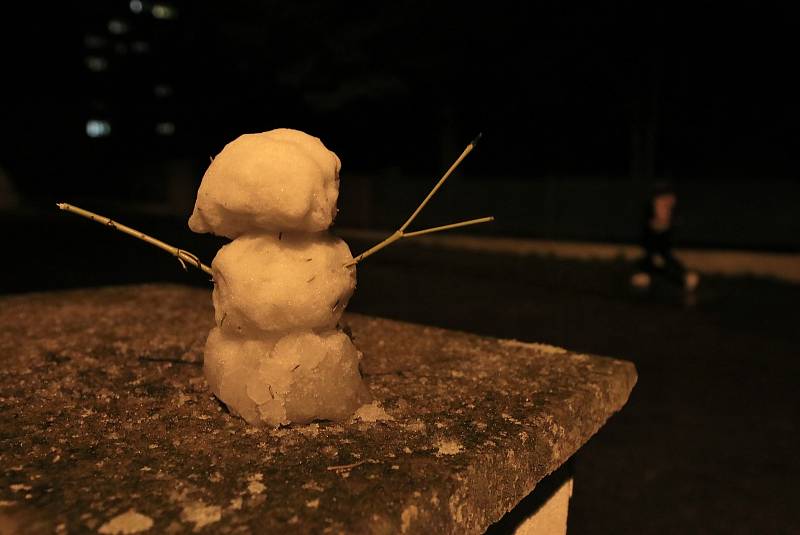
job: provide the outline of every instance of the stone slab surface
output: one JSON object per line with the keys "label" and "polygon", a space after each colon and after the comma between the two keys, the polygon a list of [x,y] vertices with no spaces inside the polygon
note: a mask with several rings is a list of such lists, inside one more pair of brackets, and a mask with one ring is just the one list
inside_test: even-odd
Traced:
{"label": "stone slab surface", "polygon": [[209,391],[202,376],[202,347],[213,320],[210,291],[167,285],[144,285],[0,297],[0,532],[49,533],[481,533],[580,448],[627,399],[636,379],[635,366],[625,361],[572,353],[549,346],[492,338],[351,314],[343,322],[364,354],[363,371],[371,390],[393,420],[373,422],[355,421],[273,429],[253,428],[228,413]]}

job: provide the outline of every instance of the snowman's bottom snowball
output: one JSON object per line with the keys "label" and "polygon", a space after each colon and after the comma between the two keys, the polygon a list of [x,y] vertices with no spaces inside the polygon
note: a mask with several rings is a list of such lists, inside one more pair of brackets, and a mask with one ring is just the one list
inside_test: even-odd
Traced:
{"label": "snowman's bottom snowball", "polygon": [[306,423],[316,420],[343,420],[349,418],[362,405],[373,400],[361,377],[358,366],[361,355],[345,333],[332,330],[318,334],[311,331],[298,331],[280,335],[269,334],[259,338],[246,338],[221,332],[219,328],[213,328],[208,337],[204,355],[204,371],[206,379],[215,395],[234,413],[241,416],[252,425],[265,424],[274,426],[291,423]]}

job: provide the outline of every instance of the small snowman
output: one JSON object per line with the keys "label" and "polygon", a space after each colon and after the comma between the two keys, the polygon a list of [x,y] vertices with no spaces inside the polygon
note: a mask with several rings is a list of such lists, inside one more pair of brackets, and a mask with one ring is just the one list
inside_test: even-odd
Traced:
{"label": "small snowman", "polygon": [[356,285],[356,263],[399,240],[492,221],[490,216],[414,231],[406,230],[480,139],[480,133],[463,151],[402,226],[381,242],[354,258],[345,242],[327,232],[336,215],[341,161],[317,138],[293,129],[277,129],[266,132],[242,135],[224,147],[204,174],[188,226],[194,231],[229,237],[232,241],[220,249],[209,268],[193,254],[106,217],[67,203],[58,203],[57,207],[144,241],[175,256],[185,269],[190,265],[212,276],[215,325],[208,335],[204,352],[204,374],[213,393],[234,413],[253,425],[305,424],[315,420],[345,420],[354,415],[386,415],[372,397],[360,374],[359,363],[362,356],[338,324]]}
{"label": "small snowman", "polygon": [[317,138],[292,129],[277,129],[262,133],[242,135],[227,145],[213,161],[203,177],[188,226],[195,232],[209,232],[233,239],[219,250],[211,265],[216,326],[210,331],[204,351],[204,373],[211,390],[230,410],[252,424],[276,425],[308,422],[319,419],[343,420],[372,399],[359,371],[360,353],[337,325],[356,285],[356,268],[348,244],[327,232],[336,214],[341,160]]}

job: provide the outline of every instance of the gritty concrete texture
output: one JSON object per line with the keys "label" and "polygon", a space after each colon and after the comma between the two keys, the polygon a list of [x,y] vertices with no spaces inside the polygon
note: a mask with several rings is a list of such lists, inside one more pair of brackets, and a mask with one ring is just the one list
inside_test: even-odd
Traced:
{"label": "gritty concrete texture", "polygon": [[391,419],[374,422],[354,421],[272,429],[253,428],[227,412],[208,390],[201,368],[203,342],[213,320],[210,292],[171,285],[147,285],[13,296],[0,300],[0,532],[49,533],[195,533],[481,533],[573,454],[625,403],[637,377],[632,363],[572,353],[550,346],[497,339],[357,315],[345,315],[344,325],[364,353],[363,370],[367,383]]}

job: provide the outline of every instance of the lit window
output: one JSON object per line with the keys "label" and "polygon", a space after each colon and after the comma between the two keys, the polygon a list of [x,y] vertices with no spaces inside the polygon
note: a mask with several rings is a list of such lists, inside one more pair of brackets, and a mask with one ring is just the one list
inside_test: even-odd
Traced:
{"label": "lit window", "polygon": [[134,53],[142,54],[147,52],[151,49],[149,43],[142,41],[135,41],[131,44],[131,48]]}
{"label": "lit window", "polygon": [[117,19],[113,19],[108,22],[108,28],[109,32],[116,35],[120,35],[126,33],[128,30],[128,25],[124,21]]}
{"label": "lit window", "polygon": [[143,8],[143,3],[139,0],[131,0],[129,3],[129,7],[131,11],[132,12],[137,14],[142,12]]}
{"label": "lit window", "polygon": [[175,124],[171,122],[161,122],[157,123],[155,129],[157,134],[163,136],[169,136],[174,134],[175,130]]}
{"label": "lit window", "polygon": [[158,19],[174,19],[177,15],[177,10],[173,7],[169,5],[157,3],[153,5],[151,11],[153,16]]}
{"label": "lit window", "polygon": [[105,137],[109,135],[111,131],[110,122],[103,120],[91,119],[86,122],[86,133],[88,137],[94,138]]}
{"label": "lit window", "polygon": [[107,70],[108,64],[106,58],[98,56],[87,56],[85,59],[85,64],[88,69],[95,72],[99,72]]}
{"label": "lit window", "polygon": [[159,98],[165,98],[172,95],[173,91],[172,86],[165,84],[156,84],[153,88],[154,95]]}

